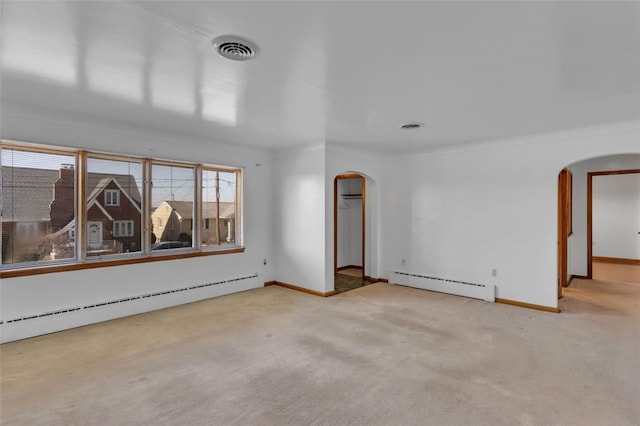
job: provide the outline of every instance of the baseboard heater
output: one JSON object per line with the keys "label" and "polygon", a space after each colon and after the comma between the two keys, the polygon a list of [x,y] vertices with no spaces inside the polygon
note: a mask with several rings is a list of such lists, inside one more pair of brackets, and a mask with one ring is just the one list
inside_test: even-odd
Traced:
{"label": "baseboard heater", "polygon": [[9,324],[40,318],[53,316],[78,311],[84,311],[110,305],[126,303],[138,300],[153,298],[170,294],[186,292],[214,286],[257,278],[259,274],[255,273],[250,275],[214,282],[196,285],[188,287],[179,288],[161,291],[135,296],[94,303],[82,306],[72,307],[61,309],[54,311],[6,320],[0,320],[0,325]]}
{"label": "baseboard heater", "polygon": [[479,299],[491,302],[495,302],[495,285],[490,285],[466,282],[412,273],[397,271],[391,271],[389,278],[389,282],[395,284],[444,293],[462,296]]}

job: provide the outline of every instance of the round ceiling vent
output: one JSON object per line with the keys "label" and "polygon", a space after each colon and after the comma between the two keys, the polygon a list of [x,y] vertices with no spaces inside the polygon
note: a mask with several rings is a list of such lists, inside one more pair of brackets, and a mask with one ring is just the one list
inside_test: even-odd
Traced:
{"label": "round ceiling vent", "polygon": [[418,123],[408,123],[403,125],[402,124],[401,128],[406,130],[417,129],[421,128],[422,126],[422,124]]}
{"label": "round ceiling vent", "polygon": [[238,61],[243,61],[258,57],[259,49],[257,45],[250,41],[240,37],[227,35],[218,37],[212,40],[213,49],[222,56],[228,59]]}

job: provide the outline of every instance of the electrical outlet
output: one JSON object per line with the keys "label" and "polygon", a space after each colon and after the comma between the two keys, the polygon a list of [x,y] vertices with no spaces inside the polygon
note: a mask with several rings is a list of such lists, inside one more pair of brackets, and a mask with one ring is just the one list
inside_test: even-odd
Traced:
{"label": "electrical outlet", "polygon": [[493,277],[497,277],[497,270],[498,269],[494,268],[492,270],[492,275]]}
{"label": "electrical outlet", "polygon": [[406,266],[407,260],[403,258],[401,261],[401,264],[404,266]]}

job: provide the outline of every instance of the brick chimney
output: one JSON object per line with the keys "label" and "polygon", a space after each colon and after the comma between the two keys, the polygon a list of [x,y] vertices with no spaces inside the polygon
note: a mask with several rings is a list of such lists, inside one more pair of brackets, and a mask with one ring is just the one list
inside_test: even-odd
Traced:
{"label": "brick chimney", "polygon": [[51,228],[53,232],[58,231],[70,222],[74,217],[75,190],[74,179],[74,170],[73,165],[63,165],[59,171],[59,176],[54,184],[53,193],[53,200],[50,205]]}

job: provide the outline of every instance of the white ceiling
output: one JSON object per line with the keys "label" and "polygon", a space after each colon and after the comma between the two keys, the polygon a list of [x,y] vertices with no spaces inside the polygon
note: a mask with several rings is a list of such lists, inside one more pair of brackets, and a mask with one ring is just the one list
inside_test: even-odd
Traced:
{"label": "white ceiling", "polygon": [[[280,148],[326,141],[382,153],[556,130],[640,118],[640,2],[268,2],[145,1],[141,2],[2,2],[2,102],[30,105],[213,140],[266,148]],[[260,45],[261,55],[251,62],[231,62],[211,52],[211,38],[225,34],[242,35]],[[398,128],[405,122],[423,122],[421,130],[403,131]]]}

